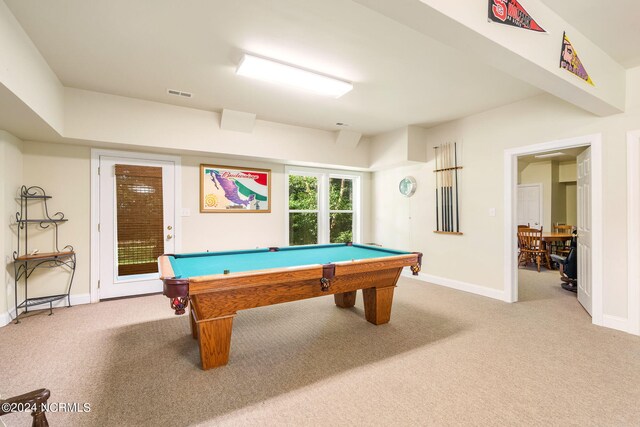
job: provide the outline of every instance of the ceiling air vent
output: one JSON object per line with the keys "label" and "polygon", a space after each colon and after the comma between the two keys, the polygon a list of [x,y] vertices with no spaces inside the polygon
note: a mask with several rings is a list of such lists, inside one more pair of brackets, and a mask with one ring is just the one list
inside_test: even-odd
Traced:
{"label": "ceiling air vent", "polygon": [[191,93],[187,92],[180,91],[171,89],[167,89],[167,93],[170,95],[179,96],[187,98],[191,98],[193,96]]}

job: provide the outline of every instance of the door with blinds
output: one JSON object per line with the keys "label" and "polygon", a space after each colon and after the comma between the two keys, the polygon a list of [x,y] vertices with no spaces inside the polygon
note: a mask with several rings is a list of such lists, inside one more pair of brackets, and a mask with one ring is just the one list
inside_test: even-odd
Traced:
{"label": "door with blinds", "polygon": [[100,251],[100,277],[99,287],[100,299],[162,292],[162,283],[159,279],[157,259],[161,254],[174,252],[175,194],[175,163],[168,161],[143,160],[100,156],[100,217],[99,221]]}

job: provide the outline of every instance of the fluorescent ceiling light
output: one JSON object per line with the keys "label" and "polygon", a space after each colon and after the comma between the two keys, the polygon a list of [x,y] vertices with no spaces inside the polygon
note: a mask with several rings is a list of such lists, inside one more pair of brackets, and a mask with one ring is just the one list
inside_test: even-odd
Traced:
{"label": "fluorescent ceiling light", "polygon": [[542,154],[533,156],[536,158],[549,158],[554,157],[563,156],[566,154],[562,152],[556,152],[554,153]]}
{"label": "fluorescent ceiling light", "polygon": [[285,85],[322,95],[338,98],[345,94],[353,89],[353,85],[351,83],[306,70],[268,59],[246,54],[244,54],[236,72],[239,75],[257,79],[273,83]]}

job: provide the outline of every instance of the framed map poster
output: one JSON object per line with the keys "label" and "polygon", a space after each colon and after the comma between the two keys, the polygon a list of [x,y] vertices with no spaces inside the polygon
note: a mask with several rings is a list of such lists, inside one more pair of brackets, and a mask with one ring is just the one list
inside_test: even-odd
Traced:
{"label": "framed map poster", "polygon": [[200,164],[200,213],[271,213],[271,171],[267,169],[242,168],[227,166]]}

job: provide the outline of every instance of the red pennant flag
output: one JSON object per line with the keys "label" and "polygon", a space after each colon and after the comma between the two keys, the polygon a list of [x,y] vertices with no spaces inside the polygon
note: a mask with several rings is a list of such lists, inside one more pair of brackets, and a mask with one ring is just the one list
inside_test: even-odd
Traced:
{"label": "red pennant flag", "polygon": [[490,20],[494,22],[526,29],[538,32],[547,32],[542,28],[537,23],[517,0],[488,0],[488,15]]}

